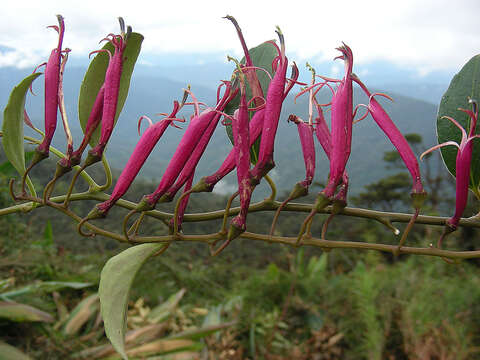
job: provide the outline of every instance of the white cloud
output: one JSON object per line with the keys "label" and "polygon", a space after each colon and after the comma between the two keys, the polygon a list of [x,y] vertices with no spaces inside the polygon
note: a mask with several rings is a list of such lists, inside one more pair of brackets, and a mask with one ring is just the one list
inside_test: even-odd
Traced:
{"label": "white cloud", "polygon": [[[45,29],[46,25],[55,24],[55,13],[61,13],[65,18],[67,30],[64,44],[73,49],[73,54],[85,56],[91,51],[98,47],[98,41],[106,34],[118,29],[115,17],[123,15],[127,23],[133,25],[134,30],[146,35],[143,48],[146,53],[164,56],[168,52],[193,53],[224,52],[238,56],[241,50],[233,26],[221,17],[230,14],[235,16],[241,25],[248,44],[253,45],[275,37],[274,26],[279,25],[285,35],[287,51],[301,62],[314,59],[332,60],[337,54],[336,48],[343,40],[353,48],[356,63],[367,63],[377,60],[386,60],[402,66],[417,68],[423,72],[441,69],[457,69],[480,49],[480,40],[477,15],[480,9],[480,3],[475,0],[434,0],[392,2],[381,0],[358,1],[350,0],[341,2],[309,1],[285,5],[280,1],[258,1],[228,2],[217,0],[205,2],[189,0],[178,2],[156,1],[143,1],[137,4],[130,1],[105,2],[88,0],[79,2],[47,1],[40,2],[28,1],[3,3],[0,25],[0,44],[21,49],[22,53],[14,56],[24,59],[20,62],[35,65],[40,57],[46,58],[55,43],[55,32]],[[2,60],[2,64],[13,61],[9,58]]]}

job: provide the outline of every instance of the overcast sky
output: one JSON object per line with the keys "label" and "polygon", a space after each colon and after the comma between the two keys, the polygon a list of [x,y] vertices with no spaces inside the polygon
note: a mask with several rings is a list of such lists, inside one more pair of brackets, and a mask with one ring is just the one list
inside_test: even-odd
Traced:
{"label": "overcast sky", "polygon": [[[398,65],[416,69],[420,74],[435,70],[457,70],[469,59],[480,51],[480,31],[479,20],[480,0],[455,0],[342,1],[227,1],[223,0],[207,1],[191,0],[169,1],[120,1],[84,0],[76,2],[36,0],[2,2],[0,19],[0,66],[12,65],[24,67],[34,65],[44,61],[56,42],[55,32],[45,26],[57,24],[55,14],[61,14],[65,17],[66,31],[64,46],[72,49],[75,56],[81,57],[98,48],[98,41],[108,33],[118,31],[117,16],[123,16],[127,24],[145,36],[143,51],[148,57],[148,62],[158,57],[158,64],[172,53],[188,54],[199,53],[192,61],[200,62],[214,54],[222,61],[227,53],[239,56],[241,50],[233,26],[221,16],[228,14],[236,17],[241,26],[249,46],[254,46],[266,40],[275,38],[275,25],[279,25],[285,36],[287,52],[291,58],[300,62],[307,60],[314,62],[330,60],[337,55],[334,49],[343,41],[353,48],[356,63],[367,63],[377,60],[386,60]],[[180,62],[187,62],[189,58],[181,58]],[[4,47],[16,49],[12,51]]]}

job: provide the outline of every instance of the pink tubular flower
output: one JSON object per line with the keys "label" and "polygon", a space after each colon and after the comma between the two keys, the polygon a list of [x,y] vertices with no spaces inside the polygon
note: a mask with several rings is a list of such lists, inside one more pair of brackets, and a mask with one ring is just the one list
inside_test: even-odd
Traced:
{"label": "pink tubular flower", "polygon": [[270,231],[270,235],[273,235],[278,218],[283,208],[292,200],[307,195],[309,187],[312,183],[315,172],[315,151],[313,135],[314,130],[313,126],[305,122],[296,115],[293,114],[289,116],[288,121],[292,121],[296,124],[301,144],[304,159],[306,174],[304,181],[297,182],[287,198],[282,203],[277,209],[274,215]]}
{"label": "pink tubular flower", "polygon": [[246,230],[246,219],[253,189],[251,185],[250,170],[250,145],[249,124],[248,109],[246,99],[246,95],[245,84],[241,73],[240,80],[241,97],[239,106],[234,115],[234,120],[232,123],[232,130],[234,141],[235,158],[237,171],[238,189],[240,200],[240,212],[231,222],[228,234],[227,243],[238,236]]}
{"label": "pink tubular flower", "polygon": [[[204,177],[192,188],[192,192],[211,192],[216,184],[233,170],[236,166],[236,153],[234,147],[228,155],[218,170],[213,174],[209,176]],[[251,147],[260,135],[262,130],[264,117],[265,108],[264,108],[257,111],[254,115],[250,121],[249,125],[250,141],[249,146]]]}
{"label": "pink tubular flower", "polygon": [[412,194],[413,197],[419,200],[424,198],[426,193],[423,188],[418,162],[410,146],[403,135],[380,104],[375,100],[375,95],[384,95],[382,94],[371,94],[365,85],[354,75],[352,75],[353,80],[360,85],[362,89],[369,98],[369,103],[367,108],[372,117],[389,139],[395,147],[410,173],[413,181]]}
{"label": "pink tubular flower", "polygon": [[70,161],[72,166],[78,165],[81,161],[81,159],[83,152],[90,141],[92,135],[100,123],[102,118],[104,99],[105,89],[105,85],[103,84],[98,93],[86,124],[84,136],[82,142],[76,151],[74,151],[71,157]]}
{"label": "pink tubular flower", "polygon": [[341,182],[351,150],[351,145],[353,118],[353,95],[352,80],[353,54],[350,48],[345,44],[337,49],[344,54],[338,58],[344,59],[345,65],[345,77],[339,82],[332,98],[331,115],[331,135],[330,168],[329,180],[326,187],[322,192],[323,196],[328,199],[333,196],[337,187]]}
{"label": "pink tubular flower", "polygon": [[473,139],[480,137],[480,135],[475,135],[476,126],[478,115],[477,105],[475,101],[471,100],[474,111],[459,108],[459,110],[465,113],[471,118],[470,129],[468,136],[466,132],[456,120],[448,116],[443,116],[460,129],[462,136],[460,145],[453,141],[449,141],[435,146],[422,153],[420,157],[421,158],[432,151],[448,145],[452,145],[458,148],[456,159],[456,167],[455,171],[456,175],[456,200],[455,213],[446,223],[446,228],[441,239],[448,233],[456,230],[460,219],[465,209],[467,202],[471,163],[473,147]]}
{"label": "pink tubular flower", "polygon": [[318,142],[319,142],[328,158],[330,159],[331,143],[331,134],[327,124],[324,117],[323,111],[318,103],[314,100],[318,112],[318,116],[315,122],[316,123],[315,132]]}
{"label": "pink tubular flower", "polygon": [[36,153],[32,163],[36,163],[48,157],[49,155],[49,148],[55,132],[57,123],[57,114],[59,107],[60,70],[62,55],[62,46],[65,28],[63,17],[60,15],[56,15],[60,26],[49,26],[57,31],[59,35],[58,45],[51,53],[45,69],[45,135],[43,141],[36,149]]}
{"label": "pink tubular flower", "polygon": [[[157,123],[148,127],[141,137],[127,163],[117,181],[113,191],[109,199],[103,203],[97,204],[93,210],[87,216],[88,219],[93,219],[105,216],[113,205],[123,196],[128,189],[141,168],[157,143],[169,125],[173,125],[173,121],[176,120],[175,116],[181,107],[177,101],[174,101],[174,108],[169,116]],[[139,121],[140,122],[143,117],[141,117]]]}
{"label": "pink tubular flower", "polygon": [[[326,155],[328,159],[330,159],[331,145],[331,136],[330,131],[324,117],[321,107],[318,103],[314,97],[313,101],[318,112],[318,116],[315,121],[316,126],[315,131],[316,136]],[[332,213],[337,213],[346,206],[347,201],[348,185],[348,174],[346,170],[345,170],[342,177],[342,183],[340,189],[334,197],[333,202],[333,206]]]}
{"label": "pink tubular flower", "polygon": [[[193,176],[195,172],[196,167],[208,144],[215,130],[222,115],[219,113],[217,113],[212,120],[203,134],[199,141],[197,145],[194,149],[190,157],[187,161],[184,167],[180,173],[174,185],[171,186],[159,200],[159,202],[167,202],[172,201],[179,189],[180,189],[191,177],[193,181]],[[190,186],[191,189],[191,183]]]}
{"label": "pink tubular flower", "polygon": [[[277,49],[278,55],[275,59],[276,69],[275,74],[269,85],[266,99],[265,110],[258,161],[251,172],[252,180],[252,186],[258,184],[263,176],[267,174],[275,165],[273,157],[275,137],[278,126],[279,119],[284,99],[291,87],[285,89],[286,77],[286,73],[288,65],[288,60],[285,55],[285,47],[284,38],[279,28],[276,29],[280,40],[281,49],[274,43]],[[298,71],[295,76],[298,77]]]}
{"label": "pink tubular flower", "polygon": [[135,211],[144,211],[153,209],[160,198],[173,184],[200,140],[203,134],[209,125],[215,118],[219,111],[222,111],[227,104],[231,99],[231,84],[227,82],[226,90],[221,100],[218,101],[215,109],[207,109],[193,117],[182,138],[173,156],[170,161],[164,174],[156,190],[151,194],[144,196],[140,203],[136,207]]}
{"label": "pink tubular flower", "polygon": [[126,35],[124,31],[124,23],[122,18],[119,18],[121,29],[121,35],[110,34],[106,39],[114,46],[114,53],[112,56],[109,52],[110,60],[105,74],[104,91],[104,95],[101,126],[101,136],[99,142],[94,148],[90,150],[87,159],[84,161],[86,166],[90,165],[101,160],[104,150],[113,131],[117,109],[118,98],[123,65],[123,55],[126,45]]}
{"label": "pink tubular flower", "polygon": [[236,20],[233,16],[228,15],[224,17],[231,21],[235,27],[244,52],[245,58],[245,64],[242,68],[246,78],[250,86],[252,94],[252,98],[256,105],[259,106],[258,100],[263,98],[263,91],[261,85],[257,76],[255,68],[250,56],[249,51],[242,33],[241,29]]}
{"label": "pink tubular flower", "polygon": [[293,122],[296,124],[301,144],[304,161],[305,165],[306,175],[304,180],[296,184],[294,189],[288,198],[291,200],[304,195],[308,194],[308,189],[313,180],[315,172],[315,150],[313,136],[314,129],[312,125],[306,123],[296,115],[290,115],[288,120]]}

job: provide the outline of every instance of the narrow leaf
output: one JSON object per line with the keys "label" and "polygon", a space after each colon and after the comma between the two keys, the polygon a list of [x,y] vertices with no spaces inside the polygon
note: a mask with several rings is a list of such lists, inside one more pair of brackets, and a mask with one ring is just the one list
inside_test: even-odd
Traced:
{"label": "narrow leaf", "polygon": [[55,281],[47,282],[43,282],[39,281],[39,282],[25,286],[6,292],[0,294],[0,298],[7,300],[11,298],[25,294],[32,293],[51,292],[63,289],[64,288],[80,289],[92,286],[92,283],[68,282]]}
{"label": "narrow leaf", "polygon": [[126,320],[129,290],[137,273],[146,260],[162,248],[165,244],[142,244],[130,248],[108,260],[101,273],[99,288],[99,293],[101,306],[101,310],[106,334],[113,346],[123,359],[128,359],[125,350],[125,342]]}
{"label": "narrow leaf", "polygon": [[[23,175],[25,171],[24,133],[24,114],[26,94],[32,82],[42,73],[35,73],[28,76],[19,83],[11,92],[7,106],[4,110],[4,114],[2,126],[3,138],[2,142],[5,153],[8,160],[13,165],[20,175]],[[30,179],[26,180],[30,183]]]}
{"label": "narrow leaf", "polygon": [[[90,64],[85,75],[80,89],[79,100],[79,119],[83,131],[85,131],[86,124],[91,110],[98,92],[105,80],[105,75],[108,64],[109,57],[104,51],[96,55]],[[120,85],[117,109],[115,120],[116,123],[125,103],[128,93],[131,78],[136,61],[140,52],[143,36],[138,33],[131,33],[124,51],[124,58],[122,74]],[[93,146],[98,143],[100,135],[100,128],[99,126],[92,136],[90,143]],[[103,48],[113,52],[114,48],[109,42]]]}
{"label": "narrow leaf", "polygon": [[[437,117],[437,134],[439,143],[443,143],[449,141],[461,142],[461,131],[450,121],[441,117],[448,116],[454,118],[468,133],[470,118],[463,112],[458,110],[458,108],[470,109],[468,102],[468,97],[480,102],[480,55],[476,55],[467,62],[462,68],[459,73],[454,76],[447,90],[441,100]],[[480,145],[475,142],[473,151],[470,182],[470,188],[478,188],[480,184]],[[455,168],[457,148],[451,147],[444,147],[441,150],[443,160],[449,172],[455,176]]]}
{"label": "narrow leaf", "polygon": [[54,318],[49,314],[31,306],[19,303],[13,302],[0,302],[0,317],[11,321],[18,322],[46,322],[50,323],[54,321]]}

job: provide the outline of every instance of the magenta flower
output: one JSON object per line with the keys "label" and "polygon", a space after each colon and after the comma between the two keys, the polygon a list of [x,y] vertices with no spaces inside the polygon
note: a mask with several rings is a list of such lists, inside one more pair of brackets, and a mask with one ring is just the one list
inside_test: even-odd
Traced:
{"label": "magenta flower", "polygon": [[224,17],[231,21],[235,27],[244,52],[245,60],[245,65],[242,65],[243,73],[244,73],[248,83],[249,83],[252,94],[252,98],[256,106],[260,106],[259,99],[263,99],[263,91],[260,83],[253,63],[247,46],[240,27],[238,23],[234,17],[228,15]]}
{"label": "magenta flower", "polygon": [[262,131],[258,160],[255,166],[251,171],[252,185],[255,186],[260,182],[261,178],[267,174],[275,165],[273,156],[274,150],[274,144],[280,115],[284,99],[297,80],[299,74],[295,62],[293,66],[293,77],[286,89],[285,87],[286,79],[286,73],[288,65],[288,60],[285,54],[285,46],[283,34],[277,26],[277,32],[280,42],[280,48],[274,43],[273,43],[277,50],[278,54],[273,63],[275,68],[275,74],[269,85],[265,107],[264,121]]}
{"label": "magenta flower", "polygon": [[313,135],[314,131],[313,126],[305,122],[296,115],[290,115],[288,120],[294,122],[297,126],[299,136],[303,155],[306,173],[305,179],[297,184],[289,197],[290,200],[306,195],[308,193],[308,189],[313,180],[315,171],[315,151]]}
{"label": "magenta flower", "polygon": [[290,201],[299,197],[307,195],[309,187],[313,181],[315,170],[315,149],[313,135],[314,130],[313,126],[305,122],[297,116],[293,114],[289,116],[288,121],[292,121],[296,124],[301,144],[305,167],[306,173],[305,179],[303,181],[297,182],[287,198],[282,203],[278,208],[274,215],[270,231],[270,235],[273,235],[278,218],[281,211]]}
{"label": "magenta flower", "polygon": [[[25,181],[28,174],[35,164],[36,164],[49,156],[49,150],[57,125],[57,112],[60,110],[64,122],[69,148],[72,146],[72,139],[68,127],[63,99],[63,93],[61,84],[63,77],[63,73],[70,49],[62,50],[62,46],[65,28],[62,15],[56,15],[60,26],[47,26],[56,30],[59,35],[58,45],[51,53],[48,62],[40,65],[34,71],[34,72],[41,66],[46,65],[45,74],[45,116],[44,120],[45,126],[45,134],[42,142],[35,150],[35,154],[29,166],[26,170],[22,178],[22,191],[25,195]],[[33,127],[25,111],[25,121],[27,125]]]}
{"label": "magenta flower", "polygon": [[474,111],[459,108],[459,110],[467,114],[471,118],[470,129],[468,136],[466,132],[456,120],[448,116],[443,116],[460,129],[462,136],[460,144],[453,141],[449,141],[435,146],[427,150],[421,154],[420,158],[433,151],[442,147],[450,145],[456,146],[458,150],[456,158],[456,200],[455,213],[446,223],[446,228],[438,244],[441,245],[441,241],[446,234],[456,230],[460,219],[465,209],[467,202],[471,163],[474,139],[480,137],[480,135],[475,135],[475,131],[478,117],[477,106],[476,102],[469,100],[472,102]]}
{"label": "magenta flower", "polygon": [[113,56],[108,50],[99,50],[94,52],[106,51],[109,54],[110,60],[106,71],[104,85],[104,94],[101,125],[101,136],[99,142],[94,148],[90,150],[84,165],[85,167],[101,160],[105,148],[114,128],[117,109],[118,98],[124,58],[123,54],[126,46],[126,35],[124,29],[124,23],[122,18],[119,18],[121,29],[121,35],[110,34],[103,40],[108,40],[114,47],[114,52]]}
{"label": "magenta flower", "polygon": [[[45,126],[45,134],[42,142],[35,150],[35,154],[30,165],[26,170],[22,178],[22,186],[23,194],[25,194],[25,181],[28,174],[35,164],[36,164],[49,156],[50,145],[56,129],[57,123],[57,113],[59,109],[66,120],[66,116],[63,101],[63,94],[61,85],[62,77],[62,73],[68,56],[62,53],[68,53],[70,49],[62,50],[62,46],[65,28],[62,15],[56,15],[60,26],[48,26],[55,29],[59,35],[58,45],[51,53],[48,62],[40,65],[34,71],[34,72],[41,66],[46,65],[45,74],[45,116],[44,120]],[[25,121],[27,125],[33,127],[25,111]],[[69,134],[68,126],[65,129],[68,137]],[[71,145],[71,136],[68,143]],[[60,99],[62,102],[62,106],[60,106]]]}
{"label": "magenta flower", "polygon": [[240,199],[240,211],[238,215],[232,219],[229,230],[227,241],[223,248],[230,241],[238,236],[246,230],[246,219],[253,189],[251,185],[250,168],[250,145],[249,122],[248,109],[247,105],[245,83],[242,74],[239,74],[240,82],[241,95],[239,107],[235,112],[232,124],[232,130],[234,141],[234,147],[237,172],[238,187],[238,191]]}
{"label": "magenta flower", "polygon": [[216,107],[207,109],[193,117],[182,138],[173,156],[170,161],[164,174],[156,190],[151,194],[144,196],[140,203],[136,207],[135,211],[144,211],[153,209],[160,198],[174,183],[200,140],[203,134],[219,112],[222,111],[231,99],[231,84],[227,82],[226,89],[222,99],[218,100]]}
{"label": "magenta flower", "polygon": [[63,18],[61,15],[57,15],[59,26],[48,26],[58,31],[59,37],[57,48],[53,49],[46,64],[45,75],[45,136],[41,144],[37,148],[35,158],[39,161],[49,156],[49,149],[57,124],[57,114],[59,106],[59,96],[60,70],[62,55],[62,46],[65,28]]}
{"label": "magenta flower", "polygon": [[[320,105],[314,97],[313,102],[316,108],[318,113],[318,117],[316,117],[315,122],[316,125],[315,132],[317,139],[322,147],[328,159],[330,159],[331,145],[331,136],[330,131],[324,117],[323,112]],[[342,177],[342,181],[339,189],[337,193],[333,198],[332,213],[335,214],[340,212],[347,204],[347,200],[348,186],[349,180],[347,171],[345,170]]]}
{"label": "magenta flower", "polygon": [[193,152],[180,173],[174,185],[171,186],[159,200],[159,202],[167,202],[172,201],[176,194],[183,185],[184,185],[191,177],[193,181],[193,176],[195,172],[197,166],[215,130],[222,115],[219,113],[217,113],[203,134]]}
{"label": "magenta flower", "polygon": [[338,58],[344,59],[345,65],[345,73],[344,77],[338,84],[332,98],[331,113],[331,135],[330,168],[329,180],[326,187],[322,192],[323,196],[328,199],[334,195],[337,187],[341,182],[351,150],[352,129],[353,121],[353,93],[352,80],[353,54],[350,48],[345,44],[337,49],[344,54]]}
{"label": "magenta flower", "polygon": [[[175,182],[162,196],[158,201],[161,202],[167,202],[172,201],[179,189],[194,175],[196,167],[202,156],[215,130],[222,115],[221,111],[219,110],[215,114],[212,120],[208,125],[194,149],[191,155],[188,159]],[[229,102],[234,97],[237,92],[235,90],[230,96]],[[225,84],[230,88],[231,84],[227,82],[221,84],[218,90]],[[217,98],[217,102],[219,102],[220,98]]]}
{"label": "magenta flower", "polygon": [[93,133],[97,128],[101,121],[102,117],[104,100],[105,90],[105,84],[103,84],[100,89],[96,97],[95,101],[88,118],[86,124],[84,136],[80,145],[77,150],[73,152],[72,156],[70,161],[72,166],[78,165],[81,161],[82,154],[85,149],[90,141],[91,137]]}
{"label": "magenta flower", "polygon": [[[126,192],[135,178],[148,157],[169,125],[173,125],[173,120],[179,120],[174,118],[181,107],[177,101],[174,101],[174,107],[170,115],[155,124],[148,127],[141,137],[117,181],[110,197],[107,201],[96,205],[94,209],[87,215],[87,219],[93,219],[105,216],[111,208]],[[139,121],[139,126],[141,121],[143,117],[141,117]]]}
{"label": "magenta flower", "polygon": [[[204,177],[192,188],[192,192],[211,192],[216,184],[233,170],[236,166],[236,153],[234,147],[232,149],[218,170],[214,174]],[[257,140],[261,133],[263,125],[265,108],[264,108],[255,112],[255,113],[249,123],[250,142],[249,144],[250,148],[256,140]]]}
{"label": "magenta flower", "polygon": [[413,181],[412,192],[412,196],[418,196],[425,197],[425,192],[421,181],[421,177],[418,162],[410,146],[403,135],[380,104],[376,101],[375,96],[378,95],[385,96],[391,100],[391,98],[383,94],[371,94],[365,85],[354,74],[352,77],[355,82],[359,84],[362,89],[369,98],[369,103],[367,108],[372,117],[389,139],[395,147],[410,173]]}
{"label": "magenta flower", "polygon": [[328,126],[324,117],[323,111],[320,105],[319,105],[314,98],[313,100],[318,113],[318,117],[316,117],[315,122],[316,123],[315,132],[318,142],[319,142],[328,158],[330,160],[331,142],[331,135],[330,130]]}

